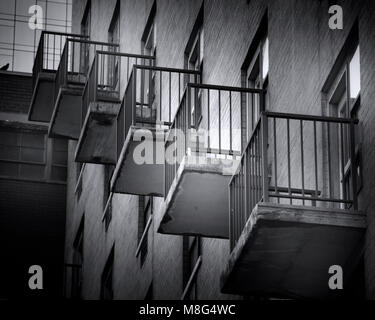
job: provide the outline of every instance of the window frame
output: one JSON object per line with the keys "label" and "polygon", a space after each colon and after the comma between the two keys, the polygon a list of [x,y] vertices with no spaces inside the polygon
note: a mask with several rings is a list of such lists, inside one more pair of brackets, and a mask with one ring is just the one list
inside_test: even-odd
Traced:
{"label": "window frame", "polygon": [[183,292],[180,300],[197,300],[198,296],[197,281],[197,275],[199,271],[202,260],[202,239],[198,236],[184,236],[183,240]]}
{"label": "window frame", "polygon": [[[114,298],[114,288],[113,284],[114,284],[113,278],[114,270],[114,256],[115,250],[114,245],[113,245],[105,264],[103,270],[101,277],[100,299],[101,300],[113,300]],[[110,284],[109,286],[107,285]],[[109,294],[108,296],[106,295]]]}
{"label": "window frame", "polygon": [[135,254],[136,258],[140,257],[140,266],[143,266],[146,260],[148,253],[148,232],[150,228],[151,224],[153,220],[153,196],[139,196],[138,199],[138,236],[136,253]]}
{"label": "window frame", "polygon": [[[361,89],[361,83],[359,83],[359,92],[355,98],[351,98],[351,93],[350,64],[358,49],[359,55],[359,76],[361,75],[360,68],[360,47],[358,39],[355,44],[347,53],[341,64],[341,66],[335,74],[334,79],[327,92],[327,110],[329,115],[348,118],[357,118],[357,114],[360,107]],[[358,195],[362,188],[363,181],[362,172],[362,157],[361,153],[362,139],[359,134],[355,134],[355,151],[354,160],[351,159],[350,142],[350,134],[348,129],[344,133],[346,141],[342,141],[341,138],[339,142],[338,153],[345,155],[345,163],[343,169],[342,166],[341,161],[339,161],[340,197],[347,200],[352,198],[352,174],[351,170],[352,166],[352,161],[354,161],[354,166],[356,170],[356,176],[357,184],[356,193]],[[343,207],[348,209],[351,205],[340,205]],[[344,114],[342,111],[344,105]]]}

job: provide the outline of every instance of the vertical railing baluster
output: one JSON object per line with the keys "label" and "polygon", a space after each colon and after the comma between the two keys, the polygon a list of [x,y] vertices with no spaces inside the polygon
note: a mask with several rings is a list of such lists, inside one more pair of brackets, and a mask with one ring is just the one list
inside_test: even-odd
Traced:
{"label": "vertical railing baluster", "polygon": [[188,149],[190,144],[189,145],[191,130],[191,102],[192,104],[191,89],[192,87],[188,85],[187,88],[187,99],[188,97],[187,104],[187,125],[185,135],[185,151]]}
{"label": "vertical railing baluster", "polygon": [[350,135],[350,168],[352,184],[352,198],[353,208],[354,210],[358,210],[357,188],[357,176],[356,163],[355,142],[355,132],[354,123],[352,120],[349,125]]}
{"label": "vertical railing baluster", "polygon": [[47,56],[47,69],[49,69],[49,35],[48,33],[46,34],[47,38],[47,45],[46,49],[48,50],[46,50]]}
{"label": "vertical railing baluster", "polygon": [[172,117],[171,114],[172,110],[171,112],[171,75],[172,77],[171,72],[169,72],[169,120],[167,121],[171,122]]}
{"label": "vertical railing baluster", "polygon": [[255,182],[254,178],[255,174],[255,165],[254,167],[255,161],[254,159],[255,157],[254,149],[255,145],[255,138],[250,141],[250,160],[249,158],[250,167],[251,193],[251,209],[253,209],[255,200]]}
{"label": "vertical railing baluster", "polygon": [[163,113],[162,106],[162,71],[159,71],[159,101],[160,101],[159,106],[159,119],[161,123],[162,120],[162,111]]}
{"label": "vertical railing baluster", "polygon": [[[277,144],[276,125],[276,117],[273,117],[273,136],[274,144],[273,142],[274,148],[274,170],[275,188],[275,194],[278,195],[278,185],[277,181],[278,177],[277,170]],[[280,203],[280,197],[277,197],[277,202]]]}
{"label": "vertical railing baluster", "polygon": [[317,154],[317,139],[316,134],[317,136],[316,127],[316,122],[314,119],[313,123],[313,127],[314,143],[314,162],[315,180],[315,197],[318,197],[318,171]]}
{"label": "vertical railing baluster", "polygon": [[[258,203],[261,199],[265,199],[263,197],[264,193],[263,191],[264,185],[264,179],[263,160],[263,133],[262,131],[262,135],[258,135],[257,138],[257,165],[258,177],[261,179],[258,179],[258,186],[257,191],[258,189],[258,194],[256,202]],[[260,129],[263,131],[263,128]]]}
{"label": "vertical railing baluster", "polygon": [[55,69],[55,44],[56,36],[54,36],[53,39],[53,64],[52,68]]}
{"label": "vertical railing baluster", "polygon": [[290,147],[290,122],[288,117],[287,120],[287,156],[288,174],[288,194],[290,198],[290,204],[292,204],[292,200],[291,185],[291,170]]}
{"label": "vertical railing baluster", "polygon": [[[137,85],[137,68],[133,68],[133,86],[132,90],[133,90],[131,107],[132,119],[132,125],[134,126],[136,122],[136,112],[137,98],[136,93],[137,95],[137,89],[136,91]],[[128,133],[126,132],[124,132],[125,135]],[[141,95],[143,95],[143,92],[141,92]],[[124,142],[126,138],[126,136],[124,138]],[[143,108],[143,104],[141,107]],[[124,123],[126,120],[125,118]],[[125,111],[124,114],[125,116]],[[126,129],[125,131],[127,131]]]}
{"label": "vertical railing baluster", "polygon": [[[95,67],[94,74],[94,101],[97,101],[98,96],[97,93],[98,75],[99,59],[98,60],[96,55],[94,58]],[[103,62],[102,60],[101,62]]]}
{"label": "vertical railing baluster", "polygon": [[211,152],[211,142],[210,135],[211,137],[210,126],[210,89],[207,89],[207,134],[207,142],[208,152]]}
{"label": "vertical railing baluster", "polygon": [[[229,124],[230,130],[229,137],[230,141],[229,154],[233,154],[233,145],[232,138],[233,140],[232,133],[232,91],[229,91]],[[242,133],[241,135],[241,140],[242,138]],[[241,120],[239,121],[242,121],[242,117]]]}
{"label": "vertical railing baluster", "polygon": [[300,139],[301,157],[301,177],[302,189],[303,205],[305,205],[305,199],[304,180],[304,153],[303,134],[303,122],[304,121],[300,120]]}
{"label": "vertical railing baluster", "polygon": [[251,169],[249,165],[249,154],[248,149],[244,151],[245,158],[246,176],[246,191],[247,189],[246,195],[247,195],[246,199],[247,203],[246,202],[247,215],[250,215],[251,213],[252,208],[251,205],[251,190],[252,192],[250,185],[251,181],[250,170]]}
{"label": "vertical railing baluster", "polygon": [[221,153],[221,90],[218,90],[218,112],[219,110],[218,117],[218,122],[219,138],[219,153]]}
{"label": "vertical railing baluster", "polygon": [[327,148],[328,164],[328,170],[329,188],[329,196],[332,200],[333,196],[332,179],[331,158],[331,153],[330,128],[330,124],[329,122],[325,122],[327,123],[327,142],[328,146]]}
{"label": "vertical railing baluster", "polygon": [[180,84],[180,80],[181,74],[180,72],[176,73],[178,74],[178,102],[180,105],[181,99],[181,94],[180,89],[181,91]]}
{"label": "vertical railing baluster", "polygon": [[340,151],[341,163],[341,182],[343,193],[343,199],[348,201],[346,192],[345,175],[345,165],[344,146],[344,134],[343,125],[344,124],[340,123],[340,147],[341,153]]}
{"label": "vertical railing baluster", "polygon": [[[152,71],[153,70],[149,69],[149,78],[148,76],[149,81],[148,88],[149,86],[148,92],[149,90],[148,99],[148,107],[150,111],[151,118],[152,120],[152,104],[151,106],[152,100],[152,95],[154,94],[153,90],[155,89],[153,88],[152,87]],[[143,120],[143,117],[142,118]]]}

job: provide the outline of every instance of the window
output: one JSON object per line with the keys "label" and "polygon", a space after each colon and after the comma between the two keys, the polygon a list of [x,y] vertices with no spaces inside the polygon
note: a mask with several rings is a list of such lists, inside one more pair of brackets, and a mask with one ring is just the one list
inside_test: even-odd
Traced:
{"label": "window", "polygon": [[[259,46],[247,70],[246,88],[265,89],[267,88],[268,80],[269,60],[268,53],[269,49],[268,38],[266,35],[260,42]],[[248,116],[247,121],[247,125],[249,129],[249,133],[252,132],[259,118],[261,110],[259,96],[253,94],[250,99],[247,99],[247,114]]]}
{"label": "window", "polygon": [[[344,118],[352,118],[357,119],[360,108],[360,47],[358,43],[358,31],[356,25],[350,33],[346,42],[336,61],[328,78],[323,88],[327,102],[327,110],[329,115]],[[338,166],[328,166],[329,176],[336,180],[340,180],[340,188],[329,190],[330,195],[340,196],[343,200],[353,200],[353,184],[356,180],[356,190],[357,194],[361,189],[362,183],[361,132],[361,124],[355,125],[354,138],[354,159],[352,159],[351,150],[351,138],[350,125],[345,125],[329,132],[330,138],[338,143],[333,143],[333,148],[334,152],[332,161],[337,162]],[[349,204],[341,207],[350,208]],[[352,172],[352,163],[355,172]]]}
{"label": "window", "polygon": [[[156,110],[153,105],[155,98],[155,94],[156,72],[146,70],[142,70],[141,75],[141,82],[143,83],[145,88],[141,96],[142,105],[137,108],[142,108],[142,110],[137,109],[137,114],[141,114],[143,118],[146,118],[151,121],[156,121]],[[156,2],[155,0],[152,7],[142,36],[141,43],[142,54],[156,57],[156,27],[155,23],[156,7]],[[145,99],[146,103],[142,103]]]}
{"label": "window", "polygon": [[90,37],[91,29],[91,0],[88,0],[86,4],[85,10],[83,16],[81,23],[81,35],[87,36]]}
{"label": "window", "polygon": [[152,219],[152,197],[148,196],[139,196],[139,202],[138,225],[138,246],[136,256],[140,256],[140,263],[142,267],[147,256],[148,250],[148,230],[150,226]]}
{"label": "window", "polygon": [[52,155],[51,176],[51,180],[58,181],[66,181],[67,169],[67,156],[68,152],[67,147],[67,140],[63,139],[53,139],[52,146]]}
{"label": "window", "polygon": [[101,300],[113,300],[114,295],[113,290],[113,276],[114,254],[114,246],[113,246],[110,253],[104,268],[101,279],[101,292],[100,296]]}
{"label": "window", "polygon": [[120,42],[120,25],[119,21],[120,13],[120,1],[118,0],[116,3],[116,5],[114,11],[109,28],[108,33],[108,42],[110,43],[119,44]]}
{"label": "window", "polygon": [[77,201],[77,202],[79,201],[83,190],[83,175],[85,167],[85,164],[79,163],[78,162],[76,168],[77,180],[75,189],[75,193]]}
{"label": "window", "polygon": [[187,300],[197,300],[197,289],[196,278],[201,259],[201,241],[200,237],[196,237],[184,236],[183,239],[183,294],[182,299]]}
{"label": "window", "polygon": [[66,182],[67,160],[67,144],[66,140],[56,139],[48,139],[44,132],[32,131],[25,131],[21,132],[10,129],[8,130],[0,130],[0,176],[13,177],[12,178]]}
{"label": "window", "polygon": [[[189,39],[187,45],[185,49],[185,68],[189,70],[194,70],[198,71],[203,72],[204,43],[203,15],[203,5],[200,10]],[[202,120],[202,104],[201,91],[199,90],[196,97],[193,101],[191,111],[192,127],[198,127]],[[186,84],[189,80],[188,75],[185,79]]]}
{"label": "window", "polygon": [[71,294],[72,299],[81,299],[82,287],[82,277],[83,257],[84,227],[84,216],[83,214],[73,245],[73,262],[72,275]]}
{"label": "window", "polygon": [[[256,89],[267,89],[268,84],[269,66],[269,49],[268,26],[268,14],[267,11],[264,15],[256,32],[250,46],[244,62],[241,69],[242,79],[242,87]],[[260,96],[257,94],[248,94],[246,97],[246,103],[243,104],[242,109],[244,114],[246,114],[247,141],[243,141],[244,145],[249,140],[254,129],[259,119],[261,111],[265,108],[266,102],[265,100],[261,106]]]}
{"label": "window", "polygon": [[76,182],[77,182],[81,173],[82,167],[83,169],[83,163],[77,162],[75,162],[76,168]]}
{"label": "window", "polygon": [[[119,66],[120,62],[119,57],[110,55],[108,58],[108,73],[107,77],[108,87],[103,89],[108,89],[114,91],[118,90],[119,80]],[[120,1],[118,0],[115,7],[114,11],[109,28],[108,33],[108,43],[119,44],[120,42]],[[110,46],[109,49],[111,51],[115,51],[117,48]]]}
{"label": "window", "polygon": [[[81,35],[87,36],[89,38],[91,34],[91,0],[88,0],[86,6],[81,23]],[[89,46],[87,43],[83,43],[80,47],[80,73],[86,75],[89,69]]]}
{"label": "window", "polygon": [[104,168],[103,190],[103,204],[104,216],[105,230],[107,231],[112,218],[112,214],[111,197],[110,187],[111,179],[113,175],[115,167],[112,165],[105,165]]}
{"label": "window", "polygon": [[0,176],[13,177],[23,179],[27,179],[46,180],[46,137],[44,133],[32,132],[21,132],[15,131],[11,130],[0,130]]}
{"label": "window", "polygon": [[354,100],[358,98],[360,91],[360,50],[358,45],[349,63],[349,76],[350,94],[350,98]]}

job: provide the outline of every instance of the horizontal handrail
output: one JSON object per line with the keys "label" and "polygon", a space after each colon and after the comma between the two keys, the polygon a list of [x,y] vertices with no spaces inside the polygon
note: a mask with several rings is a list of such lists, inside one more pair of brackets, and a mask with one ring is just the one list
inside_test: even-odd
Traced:
{"label": "horizontal handrail", "polygon": [[77,34],[49,31],[42,31],[39,41],[35,57],[33,68],[33,87],[35,86],[37,79],[39,73],[43,71],[50,72],[56,71],[58,67],[62,51],[67,39],[71,38],[74,39],[74,38],[87,39],[88,36]]}
{"label": "horizontal handrail", "polygon": [[252,93],[256,93],[260,94],[262,93],[266,94],[266,90],[264,89],[247,88],[243,87],[227,86],[222,85],[204,84],[199,84],[189,83],[188,85],[191,87],[201,89],[208,89],[220,91],[230,91],[235,92]]}
{"label": "horizontal handrail", "polygon": [[135,65],[134,66],[135,68],[140,69],[147,69],[155,71],[169,72],[176,73],[191,74],[200,76],[201,72],[196,70],[184,69],[176,68],[153,66]]}
{"label": "horizontal handrail", "polygon": [[349,123],[358,124],[359,120],[358,119],[350,118],[343,118],[328,116],[324,116],[310,115],[302,114],[286,113],[276,112],[264,111],[264,114],[268,117],[272,118],[289,119],[297,120],[318,121],[322,122],[343,123]]}
{"label": "horizontal handrail", "polygon": [[124,81],[126,87],[130,78],[130,74],[134,66],[142,63],[152,65],[156,57],[152,56],[120,52],[97,50],[95,53],[94,59],[90,67],[83,92],[82,125],[85,120],[86,115],[90,102],[99,101],[121,102],[120,92],[123,88],[122,81]]}
{"label": "horizontal handrail", "polygon": [[74,37],[89,38],[89,36],[87,35],[78,34],[63,32],[55,31],[43,30],[41,34],[46,35],[44,34],[57,35],[61,36]]}
{"label": "horizontal handrail", "polygon": [[119,45],[118,43],[106,42],[99,41],[87,39],[79,39],[69,38],[68,41],[71,42],[76,42],[89,44],[96,45],[104,45],[110,47],[119,47]]}
{"label": "horizontal handrail", "polygon": [[[140,58],[152,60],[155,60],[156,58],[155,56],[151,56],[147,55],[137,54],[121,52],[113,52],[109,51],[97,50],[96,52],[97,54],[101,54],[117,56],[125,57]],[[142,66],[141,64],[140,66]]]}
{"label": "horizontal handrail", "polygon": [[155,66],[153,64],[145,65],[135,64],[132,69],[122,102],[117,120],[118,136],[118,156],[120,155],[121,149],[131,126],[153,126],[160,125],[169,126],[172,122],[173,114],[180,104],[182,96],[181,96],[187,83],[193,81],[200,82],[200,72],[196,70],[174,68]]}
{"label": "horizontal handrail", "polygon": [[355,139],[354,126],[358,123],[358,119],[345,118],[263,111],[249,139],[243,152],[239,166],[229,182],[230,198],[230,240],[232,249],[239,238],[252,210],[258,202],[270,202],[317,206],[318,205],[345,209],[352,208],[357,209],[356,169],[353,159],[355,158]]}

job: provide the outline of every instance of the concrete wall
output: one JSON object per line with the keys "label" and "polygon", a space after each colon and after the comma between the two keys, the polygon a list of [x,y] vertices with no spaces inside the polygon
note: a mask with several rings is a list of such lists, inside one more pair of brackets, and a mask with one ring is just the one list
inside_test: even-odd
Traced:
{"label": "concrete wall", "polygon": [[[375,297],[375,283],[374,226],[372,215],[375,204],[371,197],[375,186],[371,178],[375,170],[373,157],[373,125],[375,114],[371,105],[374,100],[374,91],[371,84],[375,78],[374,49],[374,36],[375,24],[371,18],[375,8],[372,1],[339,1],[344,10],[344,30],[332,30],[328,29],[328,1],[304,1],[300,0],[270,1],[247,1],[205,0],[204,5],[204,60],[203,83],[241,86],[241,67],[261,20],[267,9],[268,13],[269,59],[268,109],[279,111],[322,115],[322,89],[355,20],[358,16],[361,53],[361,107],[359,115],[363,132],[363,175],[365,179],[360,195],[360,208],[368,213],[369,223],[365,255],[366,283],[367,297]],[[71,141],[69,152],[68,197],[67,204],[67,227],[65,259],[71,261],[73,240],[83,212],[85,215],[84,252],[84,278],[83,297],[89,299],[99,299],[101,274],[113,243],[115,243],[114,288],[115,299],[143,299],[152,280],[154,298],[159,299],[179,299],[182,293],[182,237],[159,235],[156,231],[161,218],[160,209],[163,199],[157,197],[154,202],[154,219],[149,234],[149,255],[141,269],[139,258],[135,258],[138,224],[138,197],[116,194],[113,198],[113,218],[107,233],[101,220],[102,214],[104,166],[87,164],[83,177],[83,193],[78,203],[74,191],[76,180],[76,166],[73,161],[75,143]],[[203,1],[157,0],[156,27],[157,65],[182,68],[184,64],[184,50]],[[219,277],[229,254],[229,240],[203,239],[202,252],[202,265],[198,274],[198,298],[203,299],[238,298],[222,295],[219,288]],[[132,1],[122,0],[121,5],[120,22],[121,52],[141,53],[141,38],[152,4],[152,0]],[[91,39],[105,41],[116,0],[106,1],[92,0]],[[73,2],[73,32],[78,32],[85,5],[85,0],[78,0]],[[299,155],[293,155],[293,161],[299,161]],[[307,179],[312,179],[311,173],[307,173]],[[301,178],[296,173],[295,180]],[[320,178],[324,175],[321,169]],[[239,122],[233,125],[239,127]]]}

